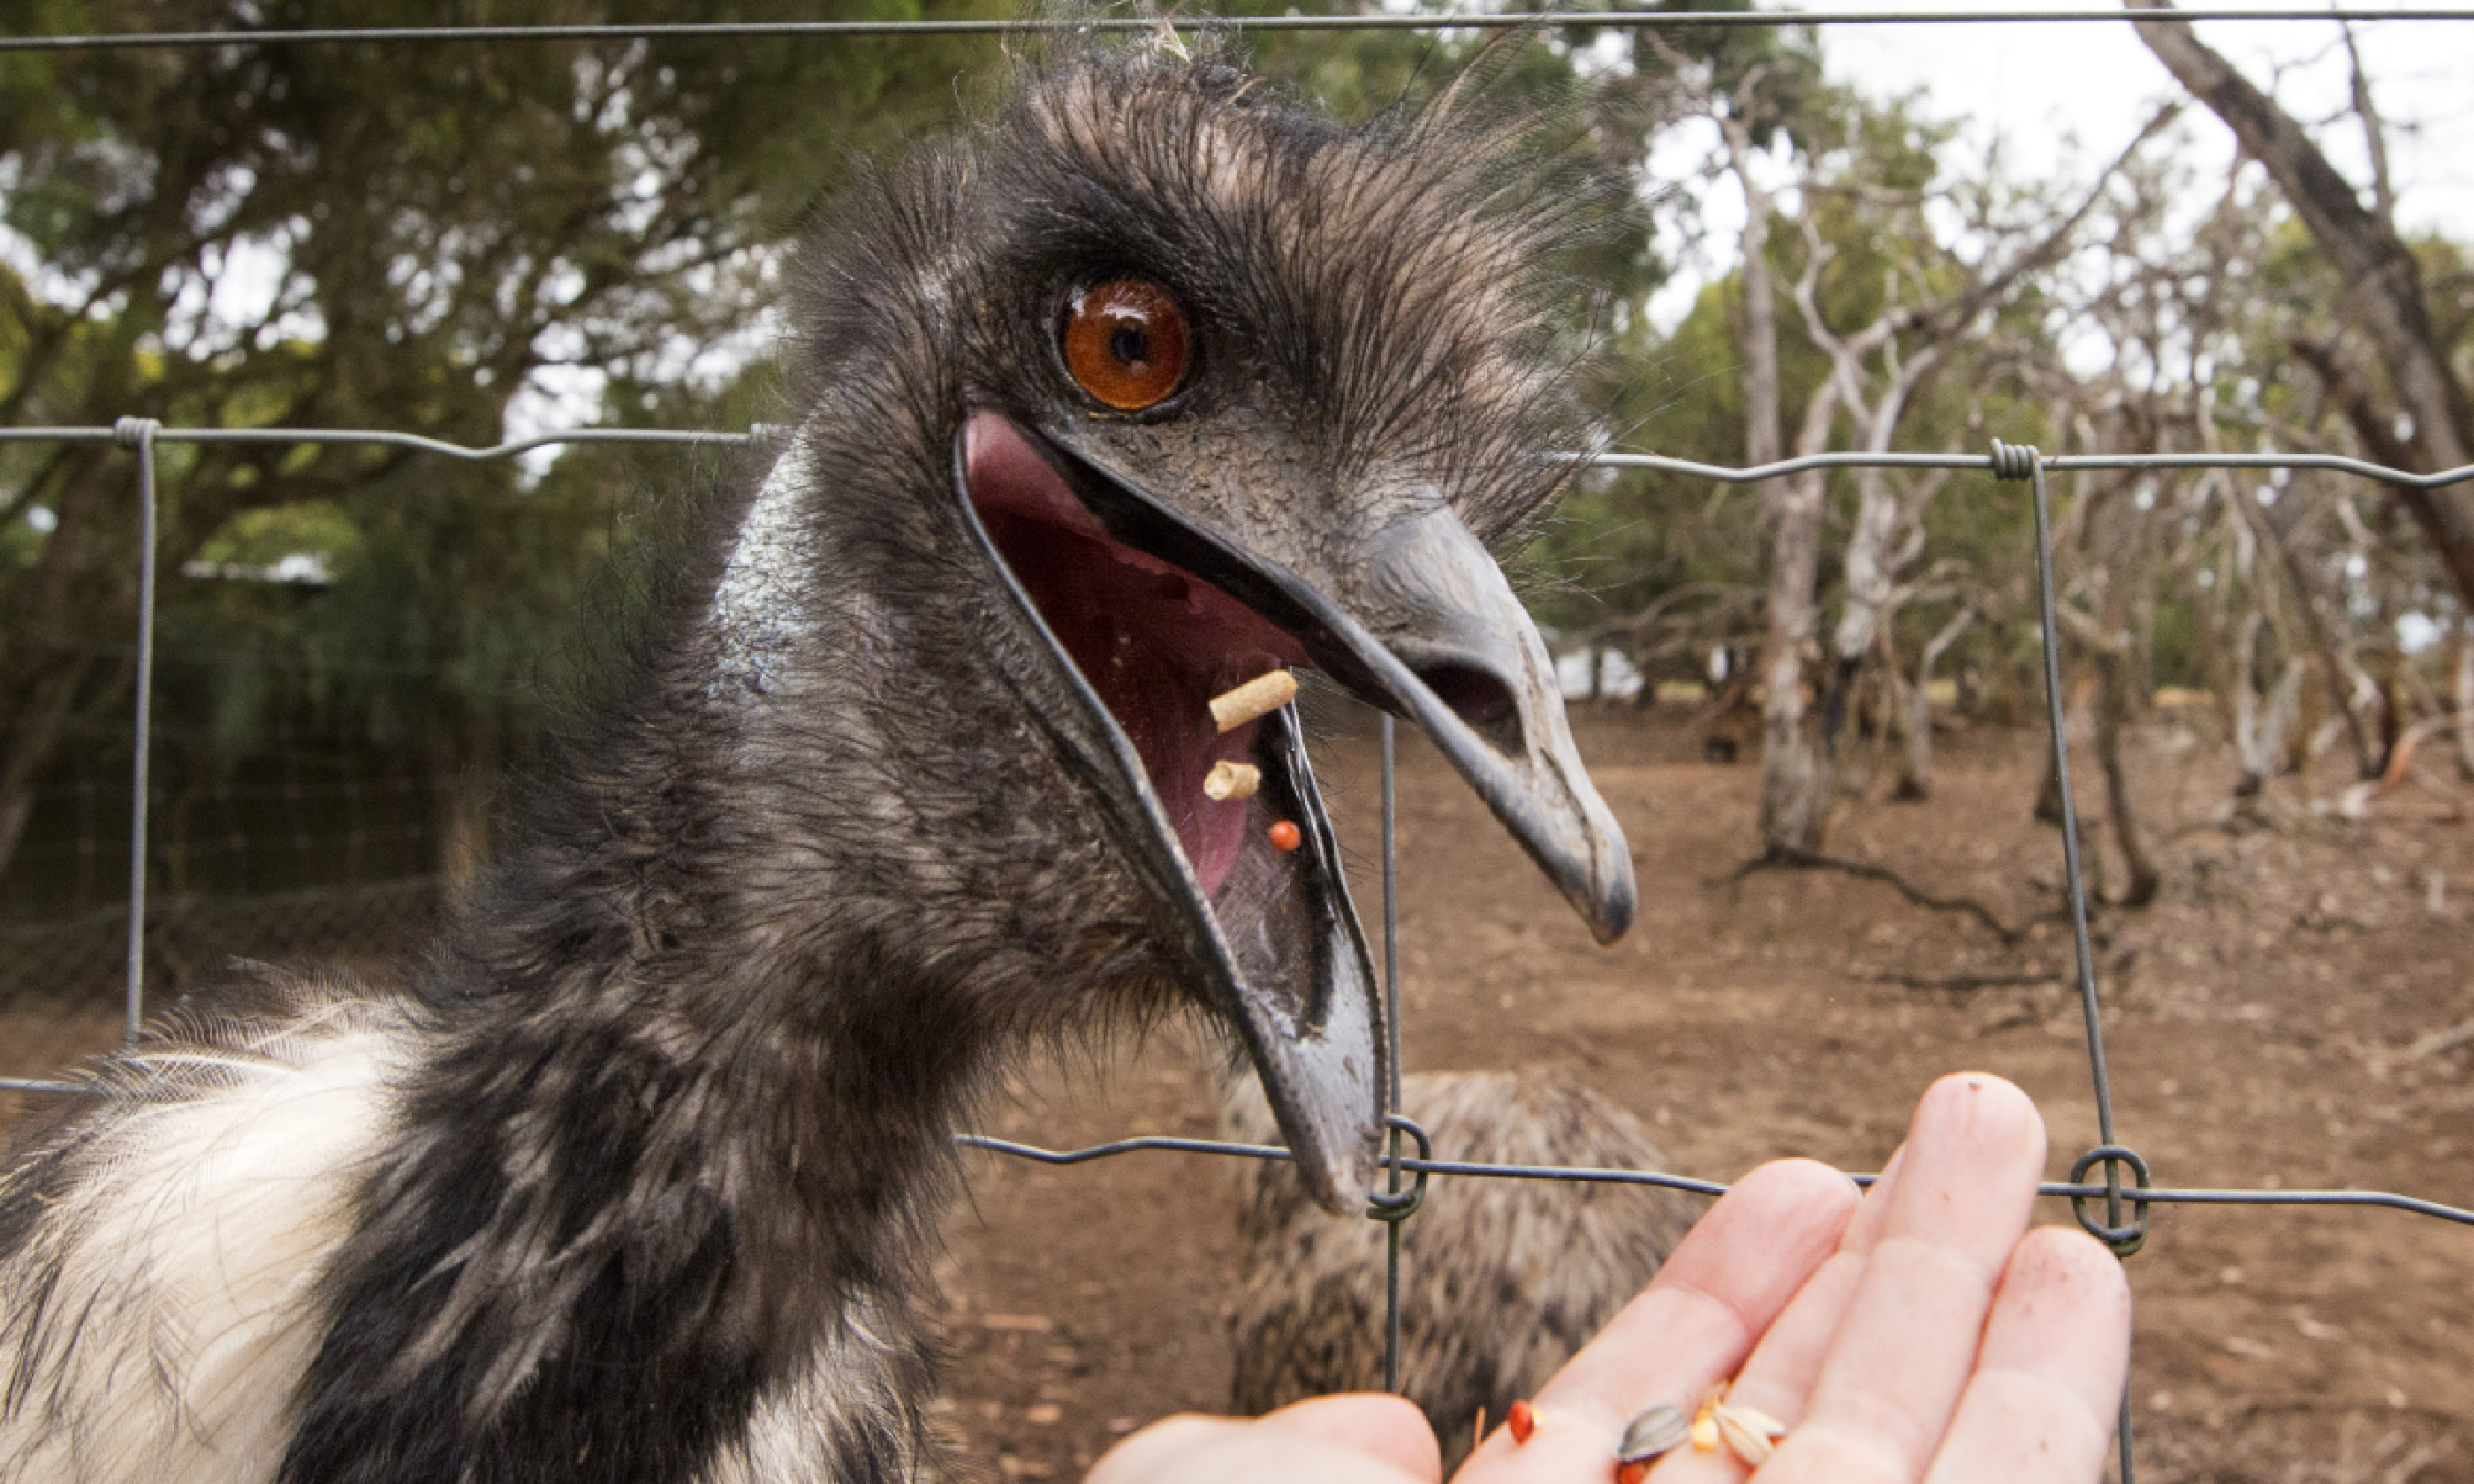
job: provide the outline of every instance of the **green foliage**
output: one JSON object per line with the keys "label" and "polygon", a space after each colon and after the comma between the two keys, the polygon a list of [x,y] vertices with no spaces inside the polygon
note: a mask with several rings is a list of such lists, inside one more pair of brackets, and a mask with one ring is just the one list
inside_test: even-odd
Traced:
{"label": "green foliage", "polygon": [[[954,114],[957,75],[994,63],[994,41],[962,38],[258,47],[0,55],[0,215],[42,265],[37,281],[0,269],[0,419],[18,423],[107,423],[128,415],[185,425],[383,427],[468,443],[496,442],[520,389],[570,366],[606,378],[614,418],[698,426],[771,409],[764,376],[685,377],[681,370],[749,330],[776,298],[782,251],[856,157]],[[321,733],[340,745],[418,746],[449,771],[521,753],[545,717],[542,658],[572,652],[580,597],[634,489],[594,460],[535,479],[515,464],[453,465],[398,449],[223,444],[161,449],[164,571],[197,560],[263,567],[299,552],[327,555],[336,581],[327,589],[167,575],[161,600],[165,776],[237,766],[272,736]],[[109,445],[0,444],[0,864],[8,860],[34,779],[63,740],[124,715],[136,570],[130,456]],[[513,6],[200,0],[47,0],[12,29],[75,32],[670,18],[676,7],[624,0],[526,0]],[[999,13],[997,0],[861,0],[840,13],[884,19]],[[774,12],[753,4],[700,8],[699,20]]]}

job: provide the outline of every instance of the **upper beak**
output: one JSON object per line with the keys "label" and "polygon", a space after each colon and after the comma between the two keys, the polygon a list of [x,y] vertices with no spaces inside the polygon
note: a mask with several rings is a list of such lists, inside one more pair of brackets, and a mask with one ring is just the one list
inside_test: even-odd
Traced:
{"label": "upper beak", "polygon": [[1600,944],[1612,944],[1627,930],[1637,908],[1637,891],[1626,841],[1577,755],[1550,655],[1500,568],[1452,510],[1441,505],[1387,528],[1369,540],[1353,606],[1364,621],[1356,634],[1335,633],[1393,704],[1425,731],[1582,916]]}
{"label": "upper beak", "polygon": [[1599,944],[1612,944],[1627,930],[1637,908],[1637,888],[1624,837],[1579,759],[1545,644],[1499,567],[1455,513],[1438,501],[1422,514],[1375,532],[1328,581],[1328,589],[1168,508],[1130,480],[1052,437],[1058,463],[1079,495],[1117,538],[1195,570],[1210,570],[1222,587],[1298,636],[1321,667],[1363,700],[1413,721],[1441,750],[1587,922]]}

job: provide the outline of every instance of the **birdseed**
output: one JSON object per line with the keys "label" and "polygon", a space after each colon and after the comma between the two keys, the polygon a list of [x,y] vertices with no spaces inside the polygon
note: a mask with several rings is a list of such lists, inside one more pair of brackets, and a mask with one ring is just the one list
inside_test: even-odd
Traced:
{"label": "birdseed", "polygon": [[1298,694],[1298,683],[1293,674],[1285,669],[1267,673],[1212,699],[1209,705],[1218,730],[1225,733],[1290,704]]}

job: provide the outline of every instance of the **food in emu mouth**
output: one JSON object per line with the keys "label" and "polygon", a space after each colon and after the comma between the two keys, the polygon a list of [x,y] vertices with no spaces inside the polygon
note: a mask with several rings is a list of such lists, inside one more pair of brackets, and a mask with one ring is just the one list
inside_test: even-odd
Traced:
{"label": "food in emu mouth", "polygon": [[1259,677],[1212,699],[1209,705],[1218,730],[1225,732],[1290,704],[1298,694],[1298,683],[1294,676],[1285,670],[1278,670]]}
{"label": "food in emu mouth", "polygon": [[1260,790],[1261,771],[1253,765],[1224,760],[1214,764],[1202,782],[1203,792],[1210,800],[1223,801],[1250,798]]}
{"label": "food in emu mouth", "polygon": [[1197,574],[1115,540],[1012,423],[991,411],[973,414],[964,432],[967,493],[990,539],[1051,632],[1133,746],[1206,899],[1215,897],[1248,840],[1249,802],[1240,795],[1216,800],[1203,787],[1217,763],[1259,764],[1253,754],[1261,719],[1284,700],[1224,728],[1211,712],[1212,700],[1277,679],[1294,694],[1295,680],[1286,670],[1307,660],[1297,639]]}

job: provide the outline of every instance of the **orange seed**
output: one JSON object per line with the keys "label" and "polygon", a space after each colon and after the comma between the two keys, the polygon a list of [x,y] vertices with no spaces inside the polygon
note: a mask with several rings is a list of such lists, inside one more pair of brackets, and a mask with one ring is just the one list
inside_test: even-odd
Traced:
{"label": "orange seed", "polygon": [[1298,850],[1302,843],[1302,833],[1295,823],[1284,820],[1272,824],[1267,832],[1269,841],[1277,850],[1290,851]]}
{"label": "orange seed", "polygon": [[1508,1409],[1505,1423],[1516,1445],[1525,1444],[1535,1432],[1538,1419],[1534,1408],[1525,1400],[1515,1400]]}

